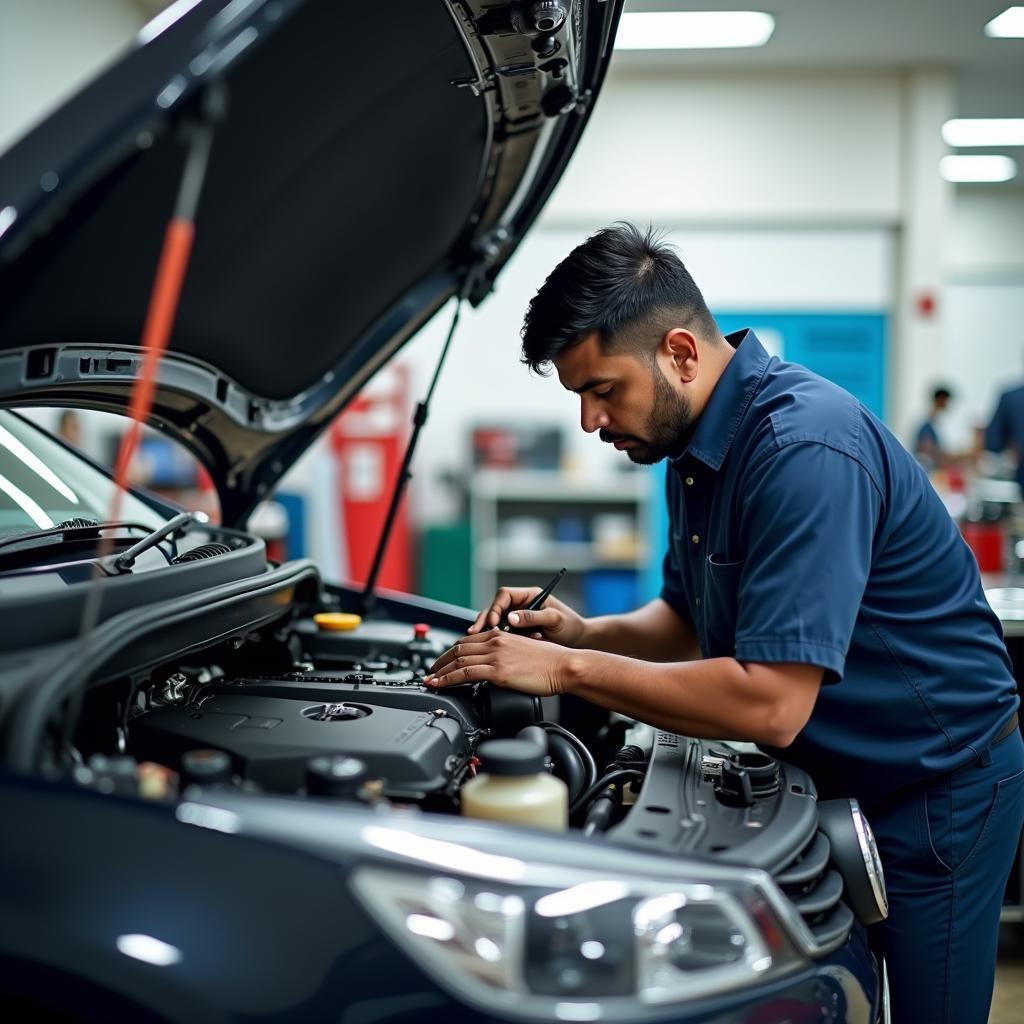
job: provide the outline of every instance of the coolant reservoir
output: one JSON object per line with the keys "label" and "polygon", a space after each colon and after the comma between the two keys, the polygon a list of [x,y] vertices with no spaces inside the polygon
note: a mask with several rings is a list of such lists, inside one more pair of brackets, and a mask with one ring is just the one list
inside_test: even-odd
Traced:
{"label": "coolant reservoir", "polygon": [[477,752],[482,762],[483,772],[463,786],[461,793],[462,814],[472,817],[511,822],[554,831],[565,831],[568,823],[568,791],[566,783],[544,771],[544,752],[535,744],[525,739],[499,739],[483,743]]}

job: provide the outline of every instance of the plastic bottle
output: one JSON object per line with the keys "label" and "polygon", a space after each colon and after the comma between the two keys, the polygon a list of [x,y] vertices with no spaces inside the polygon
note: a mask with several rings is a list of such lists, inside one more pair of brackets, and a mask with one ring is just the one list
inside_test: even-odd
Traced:
{"label": "plastic bottle", "polygon": [[568,824],[568,790],[565,782],[545,772],[544,751],[527,739],[499,739],[482,744],[477,752],[482,762],[483,773],[463,785],[461,796],[462,812],[465,816],[516,823],[553,831],[565,831]]}

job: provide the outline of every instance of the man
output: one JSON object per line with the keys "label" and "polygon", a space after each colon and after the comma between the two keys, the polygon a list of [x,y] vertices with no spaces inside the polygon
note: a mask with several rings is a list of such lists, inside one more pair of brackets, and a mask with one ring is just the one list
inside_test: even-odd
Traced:
{"label": "man", "polygon": [[945,387],[938,387],[933,391],[931,407],[928,416],[919,428],[915,439],[914,454],[926,469],[943,466],[947,460],[946,452],[938,431],[938,423],[942,419],[952,397],[951,391]]}
{"label": "man", "polygon": [[1017,460],[1016,479],[1024,494],[1024,386],[1019,386],[1001,394],[992,418],[984,433],[984,449],[999,454],[1009,449],[1013,450]]}
{"label": "man", "polygon": [[[1015,725],[1018,700],[999,625],[984,599],[975,563],[920,467],[884,426],[851,396],[801,367],[770,358],[751,331],[722,338],[696,285],[672,250],[626,224],[593,235],[555,269],[530,304],[523,330],[524,361],[538,370],[553,362],[561,383],[581,401],[581,425],[641,464],[670,459],[667,487],[671,532],[661,597],[631,613],[585,620],[554,598],[537,612],[519,611],[537,591],[502,588],[465,637],[433,666],[428,684],[439,687],[481,680],[541,695],[569,693],[676,733],[755,741],[812,772],[822,797],[857,796],[876,830],[888,879],[891,915],[874,938],[889,963],[896,1022],[985,1022],[993,982],[1000,901],[1020,831],[1024,796],[1024,745]],[[513,625],[534,631],[530,637],[495,629],[506,612]]]}

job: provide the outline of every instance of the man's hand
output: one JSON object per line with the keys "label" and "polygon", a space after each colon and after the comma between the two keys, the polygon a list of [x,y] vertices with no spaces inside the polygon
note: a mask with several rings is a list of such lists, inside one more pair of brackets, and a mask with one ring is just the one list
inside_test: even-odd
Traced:
{"label": "man's hand", "polygon": [[586,622],[584,618],[553,596],[548,596],[542,609],[531,611],[522,610],[540,593],[540,588],[511,588],[503,587],[498,590],[490,607],[480,613],[467,632],[471,635],[496,628],[506,615],[511,626],[518,630],[529,630],[533,638],[541,638],[566,647],[580,647],[585,634]]}
{"label": "man's hand", "polygon": [[496,685],[543,697],[557,695],[564,689],[566,653],[559,645],[494,629],[490,629],[461,639],[435,663],[424,681],[427,686],[437,688],[486,680]]}

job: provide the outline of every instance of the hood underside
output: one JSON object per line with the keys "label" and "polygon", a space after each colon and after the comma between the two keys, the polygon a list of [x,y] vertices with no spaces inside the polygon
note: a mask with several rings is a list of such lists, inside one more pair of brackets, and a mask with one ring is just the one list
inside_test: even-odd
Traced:
{"label": "hood underside", "polygon": [[607,62],[620,2],[565,0],[563,23],[543,22],[552,5],[474,0],[405,0],[359,5],[326,0],[179,0],[118,63],[0,158],[0,403],[75,406],[124,412],[142,363],[139,339],[163,237],[183,172],[189,127],[209,115],[213,91],[227,103],[215,120],[209,166],[195,218],[195,242],[168,351],[161,368],[152,420],[192,448],[215,477],[226,522],[239,523],[370,375],[473,275],[470,300],[480,302],[552,190],[581,133]]}

